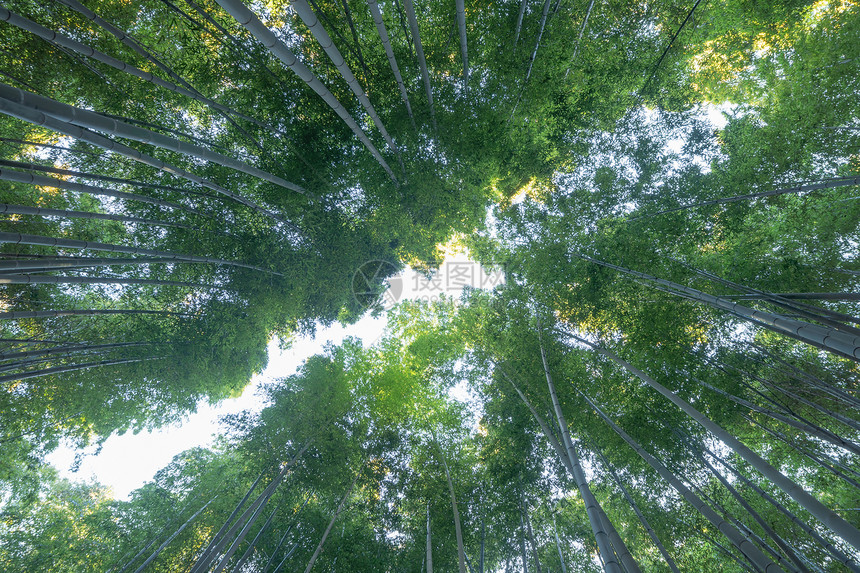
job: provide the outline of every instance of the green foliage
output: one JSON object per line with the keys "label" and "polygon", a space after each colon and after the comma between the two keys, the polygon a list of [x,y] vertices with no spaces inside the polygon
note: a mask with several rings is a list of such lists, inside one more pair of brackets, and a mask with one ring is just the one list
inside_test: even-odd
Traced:
{"label": "green foliage", "polygon": [[[489,571],[528,565],[560,570],[559,546],[570,571],[599,571],[598,549],[580,491],[528,404],[562,438],[546,382],[549,373],[590,488],[644,571],[670,569],[613,476],[613,470],[682,571],[739,571],[745,557],[596,415],[584,395],[719,513],[773,544],[746,508],[751,506],[802,558],[826,571],[841,571],[838,554],[856,551],[637,377],[578,340],[610,349],[690,403],[856,527],[857,458],[837,441],[859,442],[857,363],[765,323],[796,320],[855,336],[860,210],[856,187],[843,181],[799,190],[799,184],[860,174],[858,116],[858,7],[856,1],[716,2],[596,2],[590,7],[567,2],[528,4],[517,42],[513,40],[520,2],[465,2],[471,81],[466,93],[453,3],[416,4],[433,97],[434,120],[402,6],[388,0],[379,4],[414,116],[410,118],[366,2],[323,0],[310,3],[399,147],[388,147],[336,68],[286,1],[270,1],[251,7],[333,94],[382,155],[378,160],[319,96],[212,0],[87,3],[137,43],[126,42],[65,4],[15,0],[6,9],[175,85],[169,90],[0,21],[4,83],[181,141],[169,147],[103,134],[132,149],[124,155],[10,115],[0,118],[1,202],[31,210],[6,211],[0,224],[0,313],[0,332],[0,566],[5,570],[89,571],[136,566],[176,532],[149,570],[189,570],[237,506],[264,505],[227,565],[255,571],[303,570],[330,527],[316,570],[421,571],[428,525],[436,570],[454,570],[458,561],[452,498],[456,497],[466,554],[474,566],[482,549]],[[296,374],[266,386],[263,409],[228,417],[217,447],[183,452],[126,502],[113,501],[99,485],[69,484],[40,463],[65,438],[81,446],[178,420],[199,405],[237,395],[265,365],[271,337],[290,338],[336,321],[356,321],[374,301],[354,295],[356,271],[370,260],[429,269],[456,235],[482,263],[505,265],[506,286],[432,304],[404,303],[390,313],[387,336],[367,349],[353,338],[308,360]],[[179,151],[191,143],[270,173],[263,179]],[[705,459],[734,485],[746,506],[708,469]],[[708,104],[722,104],[724,125],[707,119]],[[29,175],[55,178],[34,186],[19,180]],[[382,272],[363,290],[383,292]],[[272,183],[283,178],[303,193]]]}

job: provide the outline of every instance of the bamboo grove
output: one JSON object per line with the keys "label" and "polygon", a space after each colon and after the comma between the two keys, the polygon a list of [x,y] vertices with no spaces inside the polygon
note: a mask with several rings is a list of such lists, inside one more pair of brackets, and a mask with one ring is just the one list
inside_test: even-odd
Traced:
{"label": "bamboo grove", "polygon": [[[825,572],[860,571],[860,197],[860,5],[855,0],[707,1],[534,0],[429,2],[413,0],[142,0],[6,0],[0,7],[0,568],[8,571],[217,572],[340,571]],[[356,271],[369,262],[394,270],[408,265],[431,273],[451,242],[467,247],[476,262],[504,271],[504,285],[430,303],[403,302],[387,314],[387,333],[372,345],[353,338],[306,361],[296,374],[263,386],[260,409],[226,417],[214,446],[185,451],[122,502],[101,486],[63,480],[43,459],[63,442],[97,449],[109,436],[175,423],[202,404],[237,396],[266,365],[268,341],[312,335],[320,325],[353,323],[376,306],[389,278],[378,273],[357,298]]]}

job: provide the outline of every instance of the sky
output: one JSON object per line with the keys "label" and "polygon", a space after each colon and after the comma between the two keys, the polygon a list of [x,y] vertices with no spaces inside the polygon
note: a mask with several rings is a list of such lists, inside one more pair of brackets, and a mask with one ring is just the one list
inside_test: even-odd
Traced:
{"label": "sky", "polygon": [[[240,397],[226,400],[214,406],[201,402],[196,413],[190,415],[182,422],[155,431],[110,436],[96,455],[90,448],[75,471],[71,470],[79,450],[69,447],[61,447],[47,457],[47,461],[59,470],[61,476],[74,481],[94,481],[111,488],[115,499],[125,500],[133,490],[140,487],[178,454],[190,448],[210,445],[219,430],[218,417],[248,409],[259,410],[264,405],[258,392],[263,383],[294,374],[307,358],[322,352],[327,343],[339,344],[348,336],[360,338],[367,348],[383,335],[387,317],[384,312],[376,318],[367,315],[354,324],[346,326],[336,323],[328,327],[318,327],[315,337],[296,338],[288,349],[282,351],[277,340],[270,341],[268,365],[262,373],[256,375]],[[452,248],[446,252],[445,261],[430,280],[408,268],[388,280],[390,287],[383,296],[383,308],[388,309],[401,300],[438,299],[441,295],[458,297],[465,286],[490,288],[503,280],[501,271],[486,273],[462,251]],[[378,266],[372,261],[360,269],[370,275]],[[466,388],[456,388],[455,397],[466,400]]]}

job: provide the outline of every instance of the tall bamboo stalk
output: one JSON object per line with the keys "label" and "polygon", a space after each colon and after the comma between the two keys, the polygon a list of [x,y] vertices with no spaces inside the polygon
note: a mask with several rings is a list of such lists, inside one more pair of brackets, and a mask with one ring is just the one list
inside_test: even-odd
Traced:
{"label": "tall bamboo stalk", "polygon": [[0,180],[4,180],[28,184],[41,187],[50,187],[97,196],[102,196],[135,201],[151,204],[176,210],[180,210],[206,217],[210,216],[196,209],[177,203],[160,200],[148,196],[112,190],[107,188],[77,183],[57,178],[0,168]]}
{"label": "tall bamboo stalk", "polygon": [[152,555],[139,566],[135,573],[142,573],[147,566],[159,555],[161,551],[193,521],[208,505],[212,503],[217,496],[215,496],[193,515],[175,532],[163,543],[156,550]]}
{"label": "tall bamboo stalk", "polygon": [[170,311],[147,310],[125,309],[76,309],[72,310],[29,311],[12,311],[0,312],[0,319],[12,319],[16,320],[34,318],[55,318],[65,316],[85,316],[108,315],[126,315],[143,314],[169,316],[185,316],[184,314]]}
{"label": "tall bamboo stalk", "polygon": [[527,3],[527,0],[521,0],[516,24],[515,29],[513,45],[514,51],[517,45],[520,34],[521,29],[524,15]]}
{"label": "tall bamboo stalk", "polygon": [[525,522],[526,531],[528,535],[533,555],[534,553],[535,567],[537,573],[542,573],[542,569],[540,563],[537,545],[529,517],[527,508],[522,497],[521,498],[521,510],[522,518]]}
{"label": "tall bamboo stalk", "polygon": [[376,112],[365,91],[356,78],[343,57],[309,5],[306,0],[292,0],[291,5],[328,56],[372,120],[389,146],[396,155],[401,167],[401,171],[405,171],[400,151]]}
{"label": "tall bamboo stalk", "polygon": [[7,243],[22,245],[33,245],[54,247],[66,249],[84,249],[158,257],[169,260],[210,263],[254,270],[260,272],[282,276],[278,273],[259,267],[239,262],[175,252],[124,246],[114,244],[85,241],[16,233],[0,232],[0,244]]}
{"label": "tall bamboo stalk", "polygon": [[860,185],[860,177],[853,176],[826,179],[816,183],[807,184],[791,187],[781,188],[763,192],[740,195],[690,204],[628,219],[628,221],[634,221],[649,218],[663,214],[712,205],[725,204],[740,201],[779,195],[823,190],[847,186],[855,186]]}
{"label": "tall bamboo stalk", "polygon": [[232,573],[241,573],[242,568],[256,548],[256,545],[260,538],[267,529],[276,514],[277,514],[279,507],[276,507],[269,516],[251,542],[244,554],[240,557],[232,571]]}
{"label": "tall bamboo stalk", "polygon": [[860,336],[854,336],[827,328],[764,311],[756,310],[741,305],[736,302],[716,296],[644,273],[602,261],[586,255],[573,253],[575,257],[616,270],[665,287],[674,294],[697,301],[727,312],[773,331],[781,333],[836,354],[860,362]]}
{"label": "tall bamboo stalk", "polygon": [[[203,97],[192,85],[122,30],[100,17],[91,10],[76,0],[57,0],[90,20],[110,33],[142,57],[156,65],[160,69],[193,93]],[[244,136],[252,142],[261,151],[266,153],[265,148],[246,130],[229,115],[221,110],[216,110]]]}
{"label": "tall bamboo stalk", "polygon": [[749,487],[787,517],[826,550],[832,557],[855,573],[860,573],[860,563],[848,556],[825,539],[815,530],[771,496],[736,468],[708,449],[700,444],[698,447],[703,449],[707,454],[729,470]]}
{"label": "tall bamboo stalk", "polygon": [[601,459],[605,467],[621,490],[626,499],[636,514],[641,523],[660,552],[669,567],[673,573],[680,573],[673,559],[640,509],[625,485],[613,467],[608,460],[600,450],[592,447],[592,451],[596,452]]}
{"label": "tall bamboo stalk", "polygon": [[541,18],[539,26],[539,30],[535,46],[530,57],[528,66],[524,81],[519,91],[517,98],[511,112],[508,122],[514,117],[517,108],[521,100],[526,87],[528,84],[535,60],[538,52],[550,9],[551,0],[545,0],[543,6]]}
{"label": "tall bamboo stalk", "polygon": [[77,364],[60,366],[30,371],[20,372],[15,374],[0,376],[0,383],[4,383],[29,379],[67,372],[82,370],[99,367],[141,362],[151,360],[158,360],[164,358],[161,356],[151,356],[142,358],[120,359],[99,361]]}
{"label": "tall bamboo stalk", "polygon": [[285,464],[281,470],[255,501],[250,505],[226,532],[221,539],[208,553],[201,556],[192,568],[191,573],[206,571],[213,562],[224,550],[227,543],[252,516],[262,506],[266,504],[292,467],[301,457],[310,445],[313,439],[308,439],[298,452]]}
{"label": "tall bamboo stalk", "polygon": [[89,212],[70,210],[55,209],[0,203],[0,214],[10,214],[27,215],[45,217],[78,218],[92,220],[107,220],[153,226],[193,229],[191,226],[172,222],[113,214]]}
{"label": "tall bamboo stalk", "polygon": [[[281,548],[290,532],[297,522],[297,516],[305,507],[312,496],[312,493],[308,493],[302,505],[295,511],[296,517],[292,521],[281,537],[278,544],[275,548],[265,566],[263,569],[263,573],[267,573],[273,562],[278,552]],[[289,556],[289,552],[286,557],[281,562],[276,570],[280,568]]]}
{"label": "tall bamboo stalk", "polygon": [[294,224],[249,200],[240,196],[213,182],[150,156],[128,146],[119,143],[73,124],[51,117],[39,111],[16,103],[4,98],[0,98],[0,112],[86,142],[130,158],[134,160],[201,185],[228,197],[266,216],[284,224],[298,231]]}
{"label": "tall bamboo stalk", "polygon": [[294,55],[240,0],[217,0],[218,4],[242,25],[259,42],[296,74],[327,103],[360,140],[386,172],[395,184],[399,184],[393,172],[378,150],[360,127],[330,91],[322,83],[317,76]]}
{"label": "tall bamboo stalk", "polygon": [[383,19],[376,0],[367,0],[367,2],[379,36],[388,60],[403,101],[406,107],[407,113],[415,129],[415,122],[412,110],[408,96],[390,41]]}
{"label": "tall bamboo stalk", "polygon": [[233,114],[247,121],[266,127],[262,122],[205,97],[193,90],[186,89],[102,52],[58,32],[49,29],[10,11],[4,7],[0,6],[0,19],[60,47],[91,58],[113,68],[173,92],[195,100],[215,110]]}
{"label": "tall bamboo stalk", "polygon": [[307,566],[304,573],[310,573],[311,570],[315,562],[321,553],[328,536],[337,518],[340,514],[355,484],[358,480],[359,474],[356,475],[336,509],[320,541]]}
{"label": "tall bamboo stalk", "polygon": [[598,508],[599,503],[591,491],[570,437],[567,423],[563,414],[547,362],[546,353],[541,340],[541,331],[539,325],[538,330],[542,363],[558,426],[571,468],[573,476],[583,498],[591,527],[602,555],[605,571],[610,572],[621,571],[618,563],[616,562],[612,548],[612,541],[605,527]]}
{"label": "tall bamboo stalk", "polygon": [[30,92],[0,83],[0,97],[46,114],[54,118],[81,127],[105,133],[112,136],[125,138],[162,148],[229,168],[275,184],[286,189],[306,194],[306,190],[299,186],[284,179],[246,163],[191,143],[180,140],[81,108],[73,106]]}
{"label": "tall bamboo stalk", "polygon": [[[697,457],[731,494],[734,498],[743,508],[762,528],[765,532],[782,550],[796,566],[797,570],[803,573],[811,573],[800,558],[794,552],[762,517],[759,513],[752,508],[749,504],[719,471],[711,464],[707,460],[703,455],[699,454]],[[783,563],[784,558],[780,557],[780,565],[788,566],[794,568],[788,563]]]}
{"label": "tall bamboo stalk", "polygon": [[734,527],[719,515],[700,498],[682,483],[680,479],[663,464],[652,455],[643,449],[633,438],[617,425],[592,401],[580,391],[581,396],[585,399],[596,413],[641,457],[668,482],[698,511],[733,543],[755,566],[766,573],[773,573],[783,571],[779,566],[775,564],[760,551],[754,544],[749,541]]}
{"label": "tall bamboo stalk", "polygon": [[798,420],[760,406],[722,390],[696,378],[693,378],[699,383],[726,398],[753,411],[761,413],[768,417],[786,424],[794,428],[802,431],[847,450],[856,454],[860,454],[860,446],[804,419]]}
{"label": "tall bamboo stalk", "polygon": [[198,288],[220,288],[215,286],[189,282],[152,279],[145,279],[125,277],[96,277],[64,276],[21,274],[13,275],[0,275],[0,285],[7,284],[105,284],[128,285],[175,286]]}
{"label": "tall bamboo stalk", "polygon": [[639,370],[613,353],[575,335],[570,336],[582,342],[610,359],[660,393],[706,429],[717,437],[763,475],[813,515],[827,527],[836,533],[856,549],[860,550],[860,531],[846,521],[776,469],[760,456],[748,448],[732,435],[713,422],[687,402],[657,382],[645,373]]}
{"label": "tall bamboo stalk", "polygon": [[457,21],[460,39],[460,43],[461,55],[463,63],[464,93],[467,98],[468,96],[469,67],[468,60],[467,37],[465,7],[464,0],[455,0],[457,16]]}
{"label": "tall bamboo stalk", "polygon": [[415,47],[416,55],[419,64],[427,98],[434,133],[438,133],[438,127],[437,125],[430,78],[422,45],[420,38],[420,33],[413,5],[412,0],[404,0],[405,9]]}
{"label": "tall bamboo stalk", "polygon": [[440,455],[446,475],[452,507],[455,529],[455,536],[457,541],[459,569],[460,573],[466,573],[465,554],[460,518],[457,502],[449,469],[443,455],[440,450]]}
{"label": "tall bamboo stalk", "polygon": [[427,573],[433,573],[432,545],[431,530],[430,520],[429,501],[427,505],[426,542],[426,555]]}
{"label": "tall bamboo stalk", "polygon": [[45,349],[7,353],[0,353],[0,361],[15,360],[28,358],[41,357],[83,351],[99,350],[117,348],[122,348],[138,346],[148,346],[154,344],[153,342],[126,342],[124,343],[96,344],[74,344],[54,347]]}
{"label": "tall bamboo stalk", "polygon": [[75,269],[106,266],[145,265],[155,264],[196,263],[192,261],[178,261],[156,257],[122,258],[72,257],[61,256],[48,259],[44,258],[26,259],[18,259],[10,261],[0,261],[0,275],[56,271],[56,270]]}
{"label": "tall bamboo stalk", "polygon": [[575,46],[573,54],[568,64],[564,77],[567,78],[571,68],[577,56],[581,43],[582,38],[588,22],[595,0],[591,0],[587,9]]}

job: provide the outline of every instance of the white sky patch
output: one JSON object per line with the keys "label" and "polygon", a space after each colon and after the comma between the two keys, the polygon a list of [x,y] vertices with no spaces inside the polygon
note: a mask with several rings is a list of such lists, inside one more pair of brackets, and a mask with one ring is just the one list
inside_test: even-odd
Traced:
{"label": "white sky patch", "polygon": [[47,456],[46,461],[58,469],[61,476],[71,480],[82,481],[94,480],[111,488],[116,499],[127,499],[131,491],[140,487],[181,452],[191,448],[211,445],[214,436],[220,429],[218,421],[220,416],[248,410],[259,410],[265,405],[257,392],[262,383],[294,374],[306,359],[321,352],[328,341],[339,345],[347,335],[361,338],[367,346],[381,337],[386,319],[367,316],[354,324],[346,327],[336,323],[330,327],[319,328],[315,338],[297,338],[290,349],[280,350],[276,339],[269,344],[269,363],[263,373],[254,377],[240,397],[226,400],[214,406],[201,402],[196,413],[189,415],[185,421],[152,432],[130,433],[108,438],[99,454],[85,456],[77,472],[69,471],[79,450],[64,446]]}

